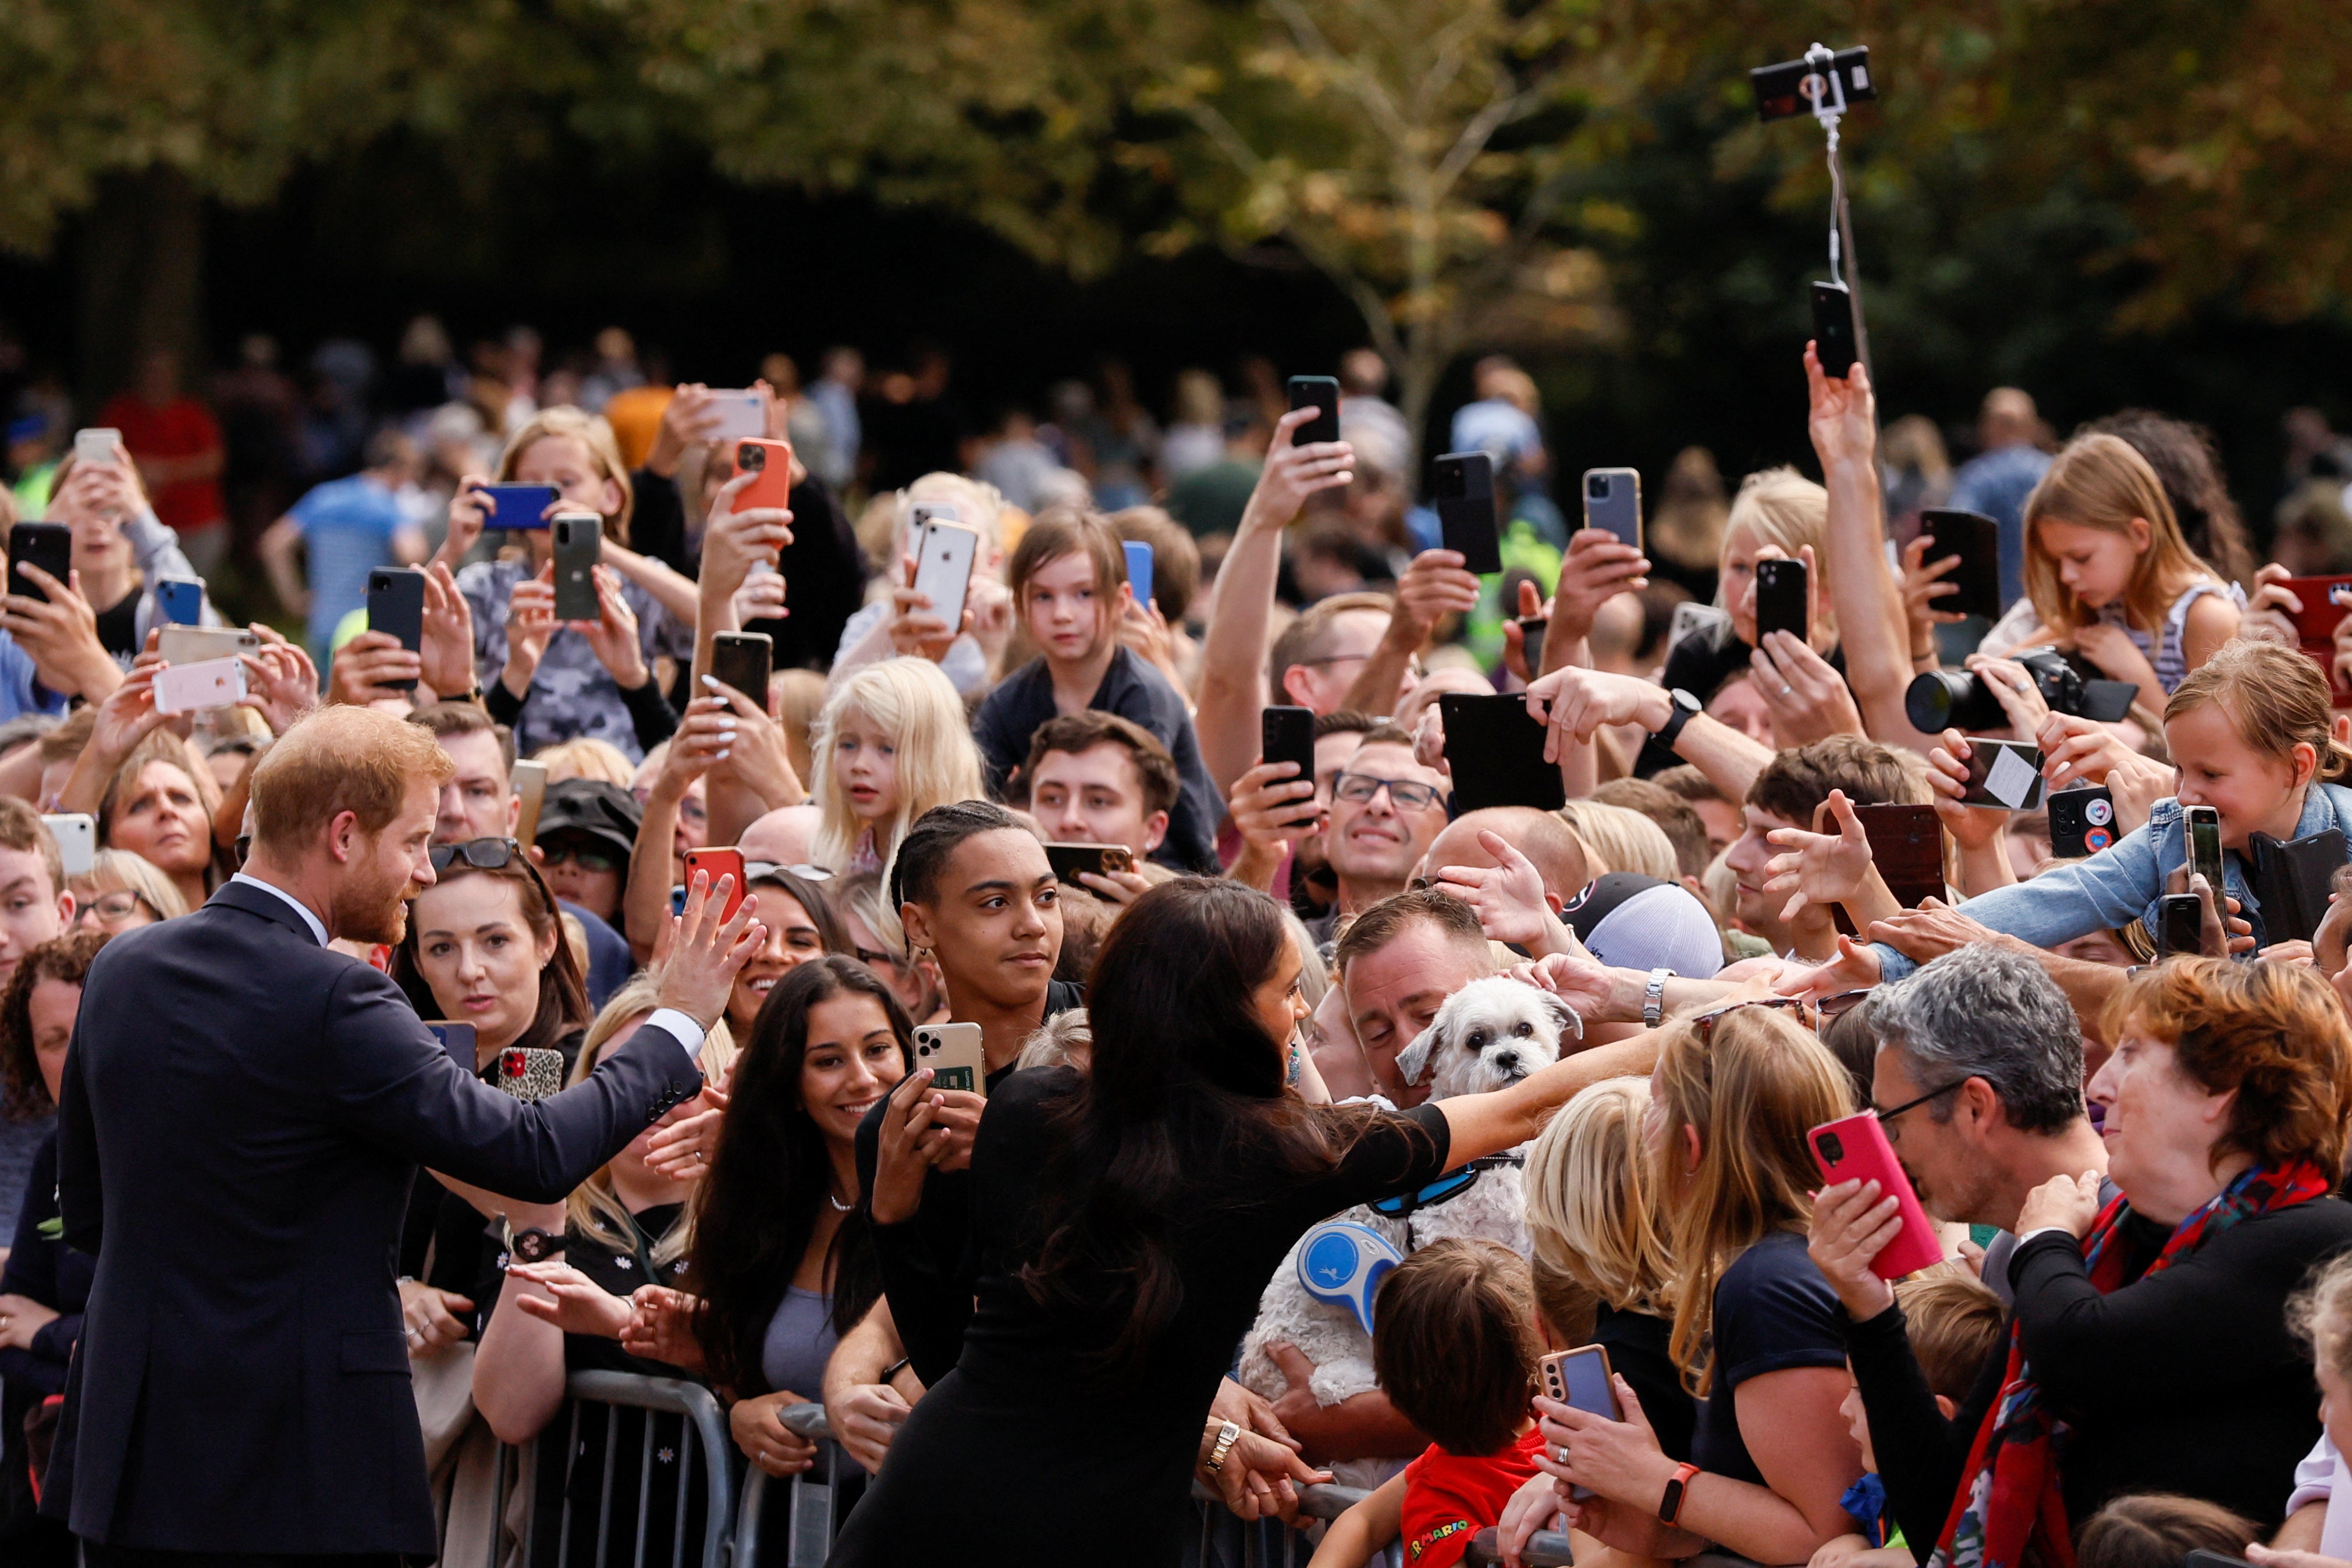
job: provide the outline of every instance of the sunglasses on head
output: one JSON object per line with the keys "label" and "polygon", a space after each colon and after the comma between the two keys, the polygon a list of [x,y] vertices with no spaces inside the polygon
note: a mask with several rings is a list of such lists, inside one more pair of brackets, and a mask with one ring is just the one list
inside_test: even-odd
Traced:
{"label": "sunglasses on head", "polygon": [[1708,1041],[1717,1019],[1746,1008],[1795,1010],[1798,1023],[1809,1030],[1817,1030],[1820,1014],[1812,1003],[1796,997],[1770,997],[1738,1001],[1696,1015],[1689,1020],[1701,1042]]}

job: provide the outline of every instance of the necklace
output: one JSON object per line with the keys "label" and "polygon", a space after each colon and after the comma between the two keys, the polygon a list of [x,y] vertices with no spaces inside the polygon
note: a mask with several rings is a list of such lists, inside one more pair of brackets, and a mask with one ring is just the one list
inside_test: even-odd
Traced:
{"label": "necklace", "polygon": [[851,1212],[855,1207],[854,1203],[845,1203],[835,1197],[829,1191],[826,1196],[828,1202],[835,1211],[845,1214]]}

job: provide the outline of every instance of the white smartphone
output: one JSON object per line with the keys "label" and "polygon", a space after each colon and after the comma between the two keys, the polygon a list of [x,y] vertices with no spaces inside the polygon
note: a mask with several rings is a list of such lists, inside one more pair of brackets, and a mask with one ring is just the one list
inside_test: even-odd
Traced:
{"label": "white smartphone", "polygon": [[928,597],[934,612],[952,632],[961,625],[971,575],[979,543],[977,532],[957,524],[933,520],[925,527],[918,548],[915,589]]}
{"label": "white smartphone", "polygon": [[928,1067],[934,1071],[933,1088],[946,1090],[959,1090],[986,1096],[986,1070],[981,1025],[971,1023],[916,1025],[914,1035],[918,1069]]}
{"label": "white smartphone", "polygon": [[720,444],[767,437],[765,413],[757,389],[713,389],[707,407],[714,420],[705,438]]}
{"label": "white smartphone", "polygon": [[50,831],[59,849],[64,873],[69,878],[89,874],[93,863],[95,852],[95,820],[86,813],[45,814],[41,820]]}
{"label": "white smartphone", "polygon": [[242,661],[233,656],[163,668],[155,676],[152,687],[156,712],[173,714],[232,706],[247,694],[247,670]]}
{"label": "white smartphone", "polygon": [[111,465],[119,464],[123,448],[120,431],[112,428],[95,427],[77,431],[74,446],[75,456],[77,464],[102,464]]}
{"label": "white smartphone", "polygon": [[162,628],[157,650],[170,665],[177,666],[231,657],[242,653],[257,652],[261,639],[254,632],[232,627],[206,627],[192,625],[170,624]]}
{"label": "white smartphone", "polygon": [[1729,621],[1728,612],[1714,606],[1685,601],[1675,605],[1671,618],[1667,649],[1668,654],[1686,638],[1704,632],[1710,632]]}

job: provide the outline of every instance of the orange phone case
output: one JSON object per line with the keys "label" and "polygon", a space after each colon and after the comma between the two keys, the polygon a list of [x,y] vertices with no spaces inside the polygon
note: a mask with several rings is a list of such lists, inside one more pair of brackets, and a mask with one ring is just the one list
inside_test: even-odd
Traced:
{"label": "orange phone case", "polygon": [[685,857],[686,873],[688,887],[697,872],[708,873],[713,889],[721,875],[730,875],[736,880],[719,917],[723,922],[734,916],[745,895],[745,862],[740,849],[730,848],[688,850]]}
{"label": "orange phone case", "polygon": [[788,441],[755,437],[734,442],[733,476],[755,470],[760,476],[736,497],[731,509],[737,512],[761,507],[788,508],[792,483],[793,450]]}

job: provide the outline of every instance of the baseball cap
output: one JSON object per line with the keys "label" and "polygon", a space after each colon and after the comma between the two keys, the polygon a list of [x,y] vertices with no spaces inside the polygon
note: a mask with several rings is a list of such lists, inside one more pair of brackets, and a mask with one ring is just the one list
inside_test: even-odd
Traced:
{"label": "baseball cap", "polygon": [[1685,977],[1704,977],[1713,975],[1724,966],[1722,936],[1706,907],[1682,885],[1634,873],[1612,872],[1595,880],[1567,904],[1560,915],[1597,960],[1615,967],[1643,970],[1664,967]]}
{"label": "baseball cap", "polygon": [[632,852],[642,819],[642,809],[627,790],[603,779],[573,779],[548,785],[537,827],[537,836],[541,841],[563,831],[583,835],[614,849],[625,863]]}

